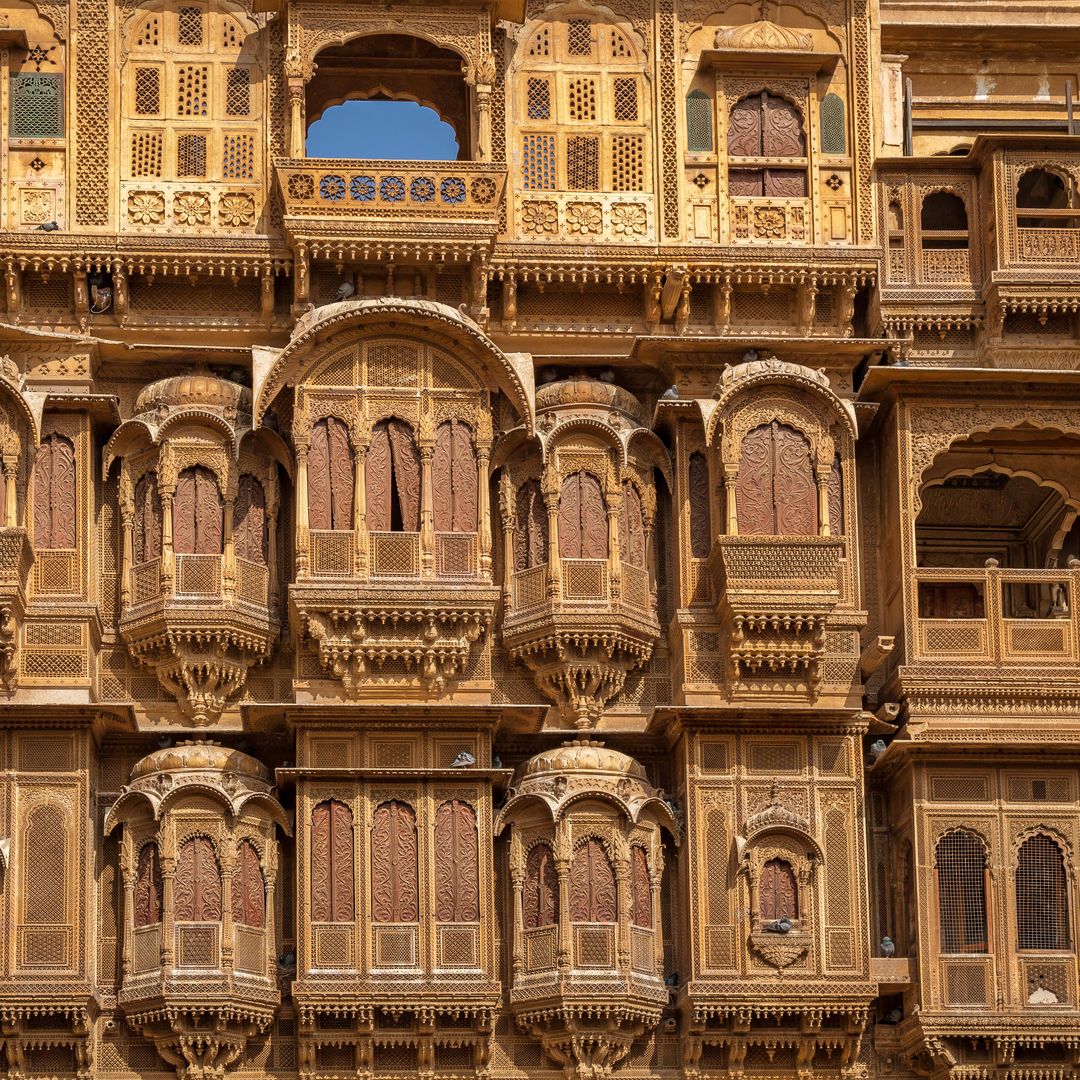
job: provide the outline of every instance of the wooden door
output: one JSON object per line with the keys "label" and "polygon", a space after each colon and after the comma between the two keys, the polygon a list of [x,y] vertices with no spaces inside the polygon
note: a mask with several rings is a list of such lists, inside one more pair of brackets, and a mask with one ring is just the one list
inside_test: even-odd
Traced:
{"label": "wooden door", "polygon": [[736,491],[738,529],[739,535],[816,535],[818,531],[818,495],[814,474],[810,442],[804,434],[777,421],[751,429],[743,440]]}

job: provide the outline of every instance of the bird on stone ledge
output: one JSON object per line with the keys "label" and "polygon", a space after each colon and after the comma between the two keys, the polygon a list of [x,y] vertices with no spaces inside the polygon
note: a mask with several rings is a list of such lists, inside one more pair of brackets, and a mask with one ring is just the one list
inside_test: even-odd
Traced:
{"label": "bird on stone ledge", "polygon": [[794,923],[785,916],[780,918],[766,923],[763,928],[767,932],[783,934],[789,933],[794,928]]}
{"label": "bird on stone ledge", "polygon": [[882,939],[880,945],[880,949],[882,957],[894,957],[896,950],[895,944],[887,934]]}
{"label": "bird on stone ledge", "polygon": [[468,750],[463,750],[455,757],[450,766],[452,768],[461,768],[470,767],[476,764],[476,758]]}

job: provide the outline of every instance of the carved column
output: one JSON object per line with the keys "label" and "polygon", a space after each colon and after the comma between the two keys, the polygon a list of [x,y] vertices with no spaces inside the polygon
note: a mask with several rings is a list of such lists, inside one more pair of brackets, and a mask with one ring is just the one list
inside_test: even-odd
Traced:
{"label": "carved column", "polygon": [[504,612],[512,611],[512,583],[515,566],[514,548],[515,510],[515,494],[512,481],[504,469],[500,476],[500,512],[502,528],[503,548],[503,596]]}
{"label": "carved column", "polygon": [[479,563],[481,575],[490,580],[492,570],[492,537],[491,533],[489,483],[489,463],[490,445],[480,443],[477,447],[478,469],[478,525]]}
{"label": "carved column", "polygon": [[265,896],[265,905],[264,928],[266,952],[266,972],[271,979],[276,979],[276,925],[274,917],[275,909],[275,886],[277,871],[276,845],[272,836],[264,839],[267,853],[263,870],[266,891]]}
{"label": "carved column", "polygon": [[492,131],[491,114],[491,86],[487,84],[478,84],[475,89],[475,102],[478,118],[478,130],[475,160],[481,162],[491,162]]}
{"label": "carved column", "polygon": [[358,574],[363,577],[368,574],[368,542],[366,524],[366,473],[365,464],[368,443],[354,435],[355,442],[354,465],[354,521],[355,555]]}
{"label": "carved column", "polygon": [[162,505],[162,547],[160,572],[162,593],[167,596],[173,594],[175,564],[173,546],[172,511],[172,500],[175,489],[175,485],[161,485],[160,494]]}
{"label": "carved column", "polygon": [[524,854],[516,828],[511,834],[510,847],[510,874],[512,890],[512,926],[513,930],[512,953],[512,967],[515,981],[524,973],[524,932],[523,909],[524,867]]}
{"label": "carved column", "polygon": [[661,908],[661,885],[664,866],[663,850],[658,841],[656,852],[652,864],[649,869],[649,878],[652,906],[651,928],[653,933],[655,964],[657,977],[662,978],[664,966],[664,955]]}
{"label": "carved column", "polygon": [[127,271],[121,260],[114,260],[112,267],[113,293],[113,309],[117,316],[122,319],[128,313],[128,292]]}
{"label": "carved column", "polygon": [[134,847],[129,840],[125,843],[125,853],[121,866],[124,897],[122,935],[122,961],[121,965],[122,981],[127,979],[132,973],[133,968],[135,893],[137,870],[137,861],[134,855]]}
{"label": "carved column", "polygon": [[175,933],[174,914],[174,889],[175,857],[171,854],[166,854],[165,845],[159,843],[159,858],[162,881],[162,928],[161,963],[163,974],[167,977],[171,972],[174,956],[173,950]]}
{"label": "carved column", "polygon": [[278,577],[277,550],[277,505],[269,507],[267,521],[268,534],[267,555],[268,587],[268,598],[271,609],[276,611],[280,603]]}
{"label": "carved column", "polygon": [[305,84],[302,78],[289,78],[288,83],[289,113],[289,155],[295,159],[302,159],[306,156],[305,143]]}
{"label": "carved column", "polygon": [[631,916],[632,888],[629,853],[625,838],[618,835],[615,839],[616,855],[614,868],[617,887],[617,934],[616,953],[618,970],[629,973],[631,961]]}
{"label": "carved column", "polygon": [[425,578],[434,578],[434,536],[432,470],[434,447],[430,442],[420,446],[421,460],[421,511],[420,534],[421,576]]}
{"label": "carved column", "polygon": [[831,468],[819,467],[815,469],[815,479],[817,487],[818,505],[818,513],[820,525],[820,536],[827,537],[831,536],[831,529],[829,505],[829,483],[831,476]]}
{"label": "carved column", "polygon": [[545,474],[542,492],[548,517],[548,559],[547,594],[550,602],[557,603],[561,595],[561,562],[559,554],[559,527],[558,523],[559,501],[559,493],[557,479],[553,469],[549,468]]}
{"label": "carved column", "polygon": [[306,442],[296,442],[296,456],[297,466],[295,496],[296,500],[297,538],[295,555],[297,576],[307,575],[309,564],[308,467],[308,455],[309,447]]}
{"label": "carved column", "polygon": [[15,528],[18,524],[17,480],[18,474],[18,455],[4,455],[3,462],[3,472],[5,487],[4,514],[4,528]]}
{"label": "carved column", "polygon": [[219,852],[220,859],[222,895],[221,926],[220,960],[223,971],[231,974],[234,961],[234,929],[232,911],[232,895],[233,875],[236,864],[236,837],[229,835]]}
{"label": "carved column", "polygon": [[620,489],[613,487],[606,493],[609,545],[608,559],[609,573],[609,597],[613,602],[621,598],[621,571],[619,519],[623,496]]}
{"label": "carved column", "polygon": [[724,465],[725,520],[725,532],[730,536],[738,535],[738,523],[736,501],[736,487],[738,475],[738,466]]}
{"label": "carved column", "polygon": [[126,609],[132,602],[132,585],[131,574],[133,558],[134,515],[125,511],[122,515],[122,546],[120,588],[120,599],[121,607]]}
{"label": "carved column", "polygon": [[508,272],[503,280],[502,295],[502,318],[504,329],[511,330],[516,329],[517,319],[517,291],[516,278],[512,272]]}
{"label": "carved column", "polygon": [[569,832],[569,824],[564,817],[557,823],[555,841],[553,845],[553,857],[556,869],[559,893],[557,966],[561,970],[567,970],[571,965],[571,937],[569,875],[571,859],[571,842]]}
{"label": "carved column", "polygon": [[272,268],[266,267],[261,280],[261,316],[264,322],[270,323],[274,317],[275,303],[275,282]]}
{"label": "carved column", "polygon": [[713,305],[713,323],[718,333],[723,334],[729,333],[730,325],[732,288],[730,280],[725,279],[722,283],[714,284],[712,297]]}
{"label": "carved column", "polygon": [[235,600],[236,569],[235,548],[235,542],[233,531],[235,496],[230,494],[225,500],[224,507],[223,581],[223,595],[225,600],[230,602]]}

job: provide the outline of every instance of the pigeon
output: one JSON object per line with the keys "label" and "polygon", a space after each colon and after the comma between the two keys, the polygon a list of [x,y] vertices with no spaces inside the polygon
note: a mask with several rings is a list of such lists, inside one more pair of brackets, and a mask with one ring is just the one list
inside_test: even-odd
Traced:
{"label": "pigeon", "polygon": [[497,755],[493,755],[492,766],[495,769],[499,769],[503,768],[503,764],[501,758]]}
{"label": "pigeon", "polygon": [[476,759],[474,755],[467,750],[463,750],[452,760],[450,768],[461,768],[470,767],[476,764]]}
{"label": "pigeon", "polygon": [[894,957],[896,950],[895,944],[887,934],[882,939],[880,945],[880,949],[882,957]]}
{"label": "pigeon", "polygon": [[892,1008],[887,1014],[885,1020],[886,1023],[896,1025],[903,1019],[903,1010],[900,1008]]}
{"label": "pigeon", "polygon": [[679,398],[679,391],[677,385],[672,385],[663,392],[661,396],[661,400],[674,400]]}
{"label": "pigeon", "polygon": [[350,280],[343,280],[339,285],[335,294],[335,301],[343,301],[353,296],[356,290],[355,285]]}
{"label": "pigeon", "polygon": [[870,745],[869,749],[872,761],[876,761],[879,756],[886,750],[886,743],[881,739],[877,739]]}
{"label": "pigeon", "polygon": [[679,973],[676,971],[669,974],[664,977],[664,984],[669,987],[674,987],[679,985]]}
{"label": "pigeon", "polygon": [[50,221],[36,226],[36,231],[45,231],[50,232],[59,230],[60,227],[56,221]]}
{"label": "pigeon", "polygon": [[159,738],[158,744],[160,749],[166,749],[172,747],[174,743],[172,736],[164,735]]}
{"label": "pigeon", "polygon": [[785,934],[789,933],[794,928],[794,923],[785,916],[767,923],[763,927],[767,932]]}

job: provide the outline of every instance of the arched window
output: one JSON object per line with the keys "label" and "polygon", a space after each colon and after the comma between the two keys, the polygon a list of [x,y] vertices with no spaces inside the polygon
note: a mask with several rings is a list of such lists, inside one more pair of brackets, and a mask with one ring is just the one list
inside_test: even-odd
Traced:
{"label": "arched window", "polygon": [[479,922],[477,824],[476,813],[469,804],[456,800],[440,804],[436,812],[434,833],[435,851],[435,885],[436,917],[439,922]]}
{"label": "arched window", "polygon": [[598,839],[590,837],[577,846],[570,867],[570,917],[573,922],[600,923],[614,923],[617,917],[616,888],[613,868],[604,847]]}
{"label": "arched window", "polygon": [[939,908],[939,923],[941,952],[946,954],[983,953],[987,952],[987,932],[985,878],[985,849],[981,841],[970,833],[960,831],[947,834],[939,840],[936,850],[936,866]]}
{"label": "arched window", "polygon": [[548,558],[548,522],[547,511],[539,481],[532,478],[518,489],[515,510],[514,556],[516,572],[530,567],[545,564]]}
{"label": "arched window", "polygon": [[371,865],[372,919],[378,923],[413,923],[419,921],[418,900],[418,850],[415,812],[407,803],[391,801],[379,805],[375,810],[371,831]]}
{"label": "arched window", "polygon": [[710,516],[708,467],[705,455],[697,451],[689,456],[688,469],[689,521],[691,556],[695,558],[707,558],[710,552],[712,541]]}
{"label": "arched window", "polygon": [[822,153],[832,155],[844,155],[846,146],[845,118],[844,101],[836,94],[830,92],[823,97],[820,106],[821,133],[820,140]]}
{"label": "arched window", "polygon": [[262,484],[251,474],[242,474],[238,483],[234,514],[234,535],[235,553],[237,557],[263,565],[267,564],[269,540],[265,494]]}
{"label": "arched window", "polygon": [[816,535],[818,531],[817,494],[810,442],[802,432],[775,420],[750,430],[743,439],[736,488],[736,500],[738,531],[740,535]]}
{"label": "arched window", "polygon": [[758,902],[759,918],[764,922],[770,922],[782,918],[797,921],[799,917],[798,888],[796,877],[791,865],[784,859],[769,859],[762,868],[758,889]]}
{"label": "arched window", "polygon": [[1080,214],[1076,213],[1079,202],[1075,184],[1071,177],[1066,178],[1051,170],[1036,168],[1025,172],[1019,179],[1016,195],[1016,206],[1018,210],[1048,212],[1043,214],[1018,214],[1018,226],[1030,228],[1080,228]]}
{"label": "arched window", "polygon": [[478,466],[470,428],[460,420],[450,419],[437,427],[432,466],[434,525],[436,532],[471,533],[477,531],[477,502]]}
{"label": "arched window", "polygon": [[339,801],[329,800],[319,804],[313,809],[311,831],[311,917],[313,922],[352,922],[355,916],[353,816],[348,807]]}
{"label": "arched window", "polygon": [[67,866],[68,837],[66,816],[62,808],[54,804],[45,804],[35,808],[29,816],[24,839],[22,865],[26,872],[23,885],[23,922],[32,925],[67,924],[68,871]]}
{"label": "arched window", "polygon": [[806,144],[802,115],[795,105],[781,97],[763,91],[738,101],[730,111],[728,121],[729,192],[731,196],[805,197],[807,193]]}
{"label": "arched window", "polygon": [[138,564],[159,559],[161,554],[162,534],[162,505],[157,485],[157,475],[152,471],[140,477],[135,487],[134,496],[134,562]]}
{"label": "arched window", "polygon": [[140,849],[138,858],[134,902],[134,926],[139,927],[160,923],[162,919],[162,904],[163,890],[157,845],[151,842],[146,844]]}
{"label": "arched window", "polygon": [[927,194],[923,201],[920,216],[922,247],[926,249],[966,249],[968,245],[968,217],[966,207],[962,199],[952,192],[937,191]]}
{"label": "arched window", "polygon": [[178,554],[221,554],[223,549],[223,503],[217,479],[211,470],[201,465],[187,468],[181,471],[178,477],[172,507],[174,551]]}
{"label": "arched window", "polygon": [[562,484],[558,519],[559,535],[559,554],[561,558],[604,559],[608,558],[608,534],[606,506],[599,480],[590,473],[582,470],[567,476]]}
{"label": "arched window", "polygon": [[220,921],[222,910],[222,888],[220,867],[211,841],[205,837],[193,837],[184,842],[180,849],[174,877],[174,917],[177,921],[196,922]]}
{"label": "arched window", "polygon": [[652,892],[649,875],[647,854],[644,848],[636,844],[631,847],[631,921],[634,926],[648,929],[653,926]]}
{"label": "arched window", "polygon": [[308,499],[309,527],[314,530],[349,530],[353,528],[354,472],[353,456],[346,424],[339,417],[329,416],[320,420],[313,426],[308,457]]}
{"label": "arched window", "polygon": [[623,497],[620,518],[620,543],[622,560],[630,565],[641,568],[645,567],[645,533],[644,514],[641,496],[635,484],[628,481],[623,483]]}
{"label": "arched window", "polygon": [[36,453],[33,471],[34,505],[34,546],[39,549],[72,549],[76,547],[77,498],[75,452],[74,444],[64,436],[54,433],[44,437]]}
{"label": "arched window", "polygon": [[559,890],[557,873],[551,848],[547,843],[539,843],[531,848],[527,857],[523,897],[523,923],[525,929],[535,929],[539,927],[558,924]]}
{"label": "arched window", "polygon": [[233,919],[235,924],[260,929],[265,928],[265,882],[260,864],[258,852],[250,840],[241,840],[233,874],[231,895]]}
{"label": "arched window", "polygon": [[368,529],[375,532],[418,532],[420,525],[420,456],[411,425],[397,418],[391,418],[375,423],[365,461],[366,507]]}
{"label": "arched window", "polygon": [[1064,950],[1069,948],[1068,888],[1066,871],[1062,852],[1059,846],[1047,836],[1035,835],[1026,840],[1020,848],[1016,873],[1016,894],[1018,949]]}
{"label": "arched window", "polygon": [[689,152],[712,153],[714,149],[714,140],[711,99],[703,90],[696,89],[687,94],[686,105],[687,147]]}

